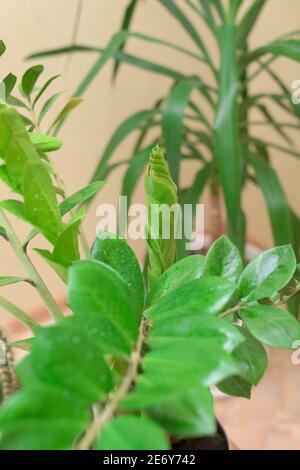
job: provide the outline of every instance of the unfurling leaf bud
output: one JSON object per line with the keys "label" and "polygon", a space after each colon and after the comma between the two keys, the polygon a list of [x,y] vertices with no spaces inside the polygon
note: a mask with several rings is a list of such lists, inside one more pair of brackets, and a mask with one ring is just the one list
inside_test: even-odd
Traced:
{"label": "unfurling leaf bud", "polygon": [[145,190],[147,198],[148,215],[147,232],[147,238],[149,259],[148,276],[149,287],[151,288],[163,272],[175,262],[176,256],[176,232],[178,216],[178,208],[177,188],[171,177],[168,166],[163,154],[157,145],[151,152],[148,170],[145,179]]}

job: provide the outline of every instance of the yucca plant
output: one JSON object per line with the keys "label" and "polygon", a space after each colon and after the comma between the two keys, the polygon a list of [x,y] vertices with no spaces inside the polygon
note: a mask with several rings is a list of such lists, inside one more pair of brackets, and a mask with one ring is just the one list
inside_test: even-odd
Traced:
{"label": "yucca plant", "polygon": [[[229,236],[244,253],[246,224],[241,205],[241,196],[246,184],[255,184],[261,189],[268,211],[275,244],[291,243],[299,253],[299,217],[292,210],[271,160],[273,150],[298,158],[300,154],[293,146],[287,129],[299,127],[300,108],[292,103],[290,89],[271,67],[278,57],[283,56],[295,61],[300,61],[300,48],[299,31],[290,33],[256,49],[249,48],[249,40],[267,0],[255,0],[248,2],[241,0],[181,0],[158,0],[161,7],[171,16],[193,41],[195,49],[189,50],[167,40],[129,31],[132,18],[138,7],[143,9],[143,1],[131,0],[124,15],[121,32],[115,34],[105,49],[78,44],[31,55],[31,59],[59,54],[99,52],[99,57],[74,94],[82,95],[110,57],[114,59],[113,80],[118,76],[121,62],[171,78],[171,86],[168,95],[160,97],[153,107],[139,111],[126,119],[116,130],[102,153],[92,180],[106,178],[119,164],[111,161],[122,141],[136,130],[138,134],[123,180],[121,192],[131,198],[137,181],[144,169],[152,142],[148,137],[154,128],[157,132],[155,142],[160,142],[166,152],[173,180],[178,184],[181,163],[185,160],[199,160],[199,169],[190,188],[179,188],[179,199],[181,203],[194,203],[198,201],[205,186],[209,185],[212,197],[213,233],[215,239],[220,233],[220,192],[224,195],[227,217],[227,228]],[[199,63],[203,66],[203,75],[188,76],[185,72],[126,53],[123,48],[129,38],[173,49]],[[263,72],[279,87],[277,92],[252,93],[252,85]],[[256,136],[255,125],[267,125],[284,140],[284,144],[278,145]],[[204,22],[219,50],[219,60],[215,63],[209,50],[202,30],[197,26],[199,19]],[[278,122],[272,106],[285,110],[288,122]],[[254,109],[263,119],[254,122],[251,117]]]}

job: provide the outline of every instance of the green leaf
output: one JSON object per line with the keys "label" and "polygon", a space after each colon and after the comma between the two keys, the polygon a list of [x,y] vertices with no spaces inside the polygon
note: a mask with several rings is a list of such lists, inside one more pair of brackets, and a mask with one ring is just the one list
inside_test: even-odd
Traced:
{"label": "green leaf", "polygon": [[14,192],[18,194],[21,194],[20,188],[16,185],[10,177],[7,171],[6,165],[0,165],[0,180],[5,184]]}
{"label": "green leaf", "polygon": [[50,242],[55,243],[59,234],[62,230],[62,223],[54,190],[50,177],[44,165],[40,162],[36,163],[28,162],[25,170],[24,181],[24,204],[25,216],[30,220],[32,224],[40,228],[43,234]]}
{"label": "green leaf", "polygon": [[48,88],[54,80],[55,80],[61,76],[59,75],[55,75],[46,81],[45,83],[39,91],[36,96],[33,102],[33,107],[35,106],[38,101]]}
{"label": "green leaf", "polygon": [[[81,97],[75,96],[68,102],[58,114],[51,125],[49,129],[48,133],[50,133],[52,129],[61,124],[61,122],[65,120],[68,115],[76,108],[80,105],[83,100]],[[55,128],[54,133],[56,130]]]}
{"label": "green leaf", "polygon": [[79,260],[80,258],[78,239],[78,237],[81,219],[85,212],[79,212],[68,224],[63,230],[56,240],[55,247],[53,253],[53,261],[67,268],[75,261]]}
{"label": "green leaf", "polygon": [[196,315],[183,313],[182,315],[168,318],[167,320],[153,325],[149,341],[152,347],[158,346],[171,340],[172,341],[176,338],[196,338],[200,341],[203,339],[209,339],[218,340],[220,345],[223,345],[224,350],[230,352],[242,342],[244,341],[244,337],[236,327],[229,322],[212,315]]}
{"label": "green leaf", "polygon": [[174,436],[180,436],[185,438],[190,437],[196,437],[212,435],[216,432],[216,423],[212,396],[210,392],[202,386],[198,386],[186,391],[183,396],[176,399],[171,399],[159,405],[157,405],[147,410],[148,414],[155,420],[165,429]]}
{"label": "green leaf", "polygon": [[68,296],[69,300],[69,304],[76,316],[86,325],[91,324],[96,337],[103,348],[108,352],[115,354],[130,354],[132,347],[136,340],[138,331],[138,324],[132,310],[130,303],[130,292],[128,287],[119,274],[113,269],[100,261],[92,260],[86,260],[73,264],[69,271]]}
{"label": "green leaf", "polygon": [[224,393],[234,396],[241,396],[246,398],[250,398],[252,385],[258,385],[266,370],[268,365],[268,358],[265,350],[261,343],[244,328],[239,328],[239,330],[244,335],[245,341],[237,346],[232,353],[233,358],[235,359],[238,366],[239,371],[238,375],[225,379],[223,383],[218,384],[218,388]]}
{"label": "green leaf", "polygon": [[23,75],[21,84],[22,86],[22,90],[25,96],[29,97],[32,92],[35,85],[39,77],[43,71],[44,69],[43,65],[35,65],[27,70]]}
{"label": "green leaf", "polygon": [[277,175],[276,171],[261,158],[251,153],[250,162],[254,168],[257,182],[264,195],[270,218],[274,241],[276,245],[293,242],[293,231],[292,216],[286,195]]}
{"label": "green leaf", "polygon": [[275,42],[259,48],[250,53],[247,58],[247,64],[266,54],[271,54],[274,56],[281,56],[286,57],[297,62],[300,62],[300,41],[291,39],[289,40],[279,42]]}
{"label": "green leaf", "polygon": [[223,393],[227,395],[249,399],[251,398],[251,394],[252,386],[248,381],[239,376],[233,376],[226,379],[218,384],[218,389]]}
{"label": "green leaf", "polygon": [[95,63],[77,89],[75,93],[76,96],[81,96],[86,90],[95,77],[110,58],[114,57],[117,52],[119,51],[127,36],[126,31],[122,31],[114,35],[111,39],[101,55],[99,59],[97,59]]}
{"label": "green leaf", "polygon": [[0,40],[0,56],[1,56],[5,53],[6,49],[5,42],[4,44],[3,40]]}
{"label": "green leaf", "polygon": [[234,283],[238,281],[243,269],[243,263],[239,252],[235,245],[225,236],[223,236],[216,240],[210,248],[206,256],[204,274],[206,276],[218,276],[226,278]]}
{"label": "green leaf", "polygon": [[238,101],[238,76],[236,60],[236,35],[235,26],[228,24],[224,24],[220,29],[221,58],[222,56],[221,72],[219,78],[219,99],[214,126],[215,152],[224,193],[227,215],[229,238],[235,243],[241,252],[243,252],[244,238],[243,216],[241,210],[241,155],[239,138],[238,111],[237,105]]}
{"label": "green leaf", "polygon": [[254,0],[248,9],[245,13],[240,22],[238,29],[238,33],[237,42],[240,48],[244,47],[253,28],[256,24],[260,14],[261,14],[262,10],[266,3],[266,0]]}
{"label": "green leaf", "polygon": [[[176,256],[176,239],[178,219],[178,205],[177,188],[170,174],[168,165],[163,154],[157,144],[152,150],[150,156],[148,169],[144,179],[144,184],[147,201],[147,234],[146,238],[147,242],[147,250],[149,258],[148,273],[148,278],[149,286],[152,287],[154,283],[166,269],[167,269],[175,262]],[[167,216],[164,210],[168,211]]]}
{"label": "green leaf", "polygon": [[75,396],[79,404],[82,403],[88,406],[99,402],[102,397],[111,390],[113,384],[111,372],[103,358],[103,352],[101,346],[81,325],[73,316],[65,319],[58,324],[54,326],[42,328],[37,331],[30,356],[32,363],[33,372],[39,381],[44,384],[54,385],[60,388],[62,392],[69,391]]}
{"label": "green leaf", "polygon": [[[196,206],[203,192],[211,174],[212,169],[212,165],[210,163],[206,163],[196,174],[192,184],[190,188],[184,189],[180,191],[179,196],[180,201],[182,208],[186,204],[192,204],[193,218],[194,220],[197,215],[196,210]],[[184,237],[180,240],[177,240],[177,259],[182,259],[188,255],[186,247],[186,243],[189,241]]]}
{"label": "green leaf", "polygon": [[276,308],[257,304],[257,305],[244,307],[239,313],[239,315],[251,333],[255,337],[260,341],[270,346],[288,349],[294,349],[296,342],[300,340],[300,326],[296,319],[289,313]]}
{"label": "green leaf", "polygon": [[277,291],[284,287],[290,280],[293,276],[296,266],[296,261],[294,253],[291,246],[287,245],[267,250],[259,255],[247,265],[240,278],[239,285],[240,296],[246,301],[252,301],[267,298]]}
{"label": "green leaf", "polygon": [[17,77],[14,74],[10,73],[3,79],[3,81],[5,85],[5,89],[6,99],[11,95],[11,91],[12,92],[17,81]]}
{"label": "green leaf", "polygon": [[150,145],[142,149],[140,149],[131,157],[130,162],[125,173],[123,178],[122,185],[121,193],[123,196],[127,196],[128,206],[130,205],[133,193],[133,192],[147,162],[148,162],[150,153],[153,147],[153,144]]}
{"label": "green leaf", "polygon": [[40,125],[42,121],[48,112],[59,97],[60,95],[60,93],[55,93],[55,94],[46,100],[42,107],[40,112],[38,116],[38,124]]}
{"label": "green leaf", "polygon": [[198,255],[192,255],[182,259],[173,265],[161,275],[154,285],[148,296],[147,302],[148,306],[159,301],[163,297],[186,283],[199,278],[203,275],[205,259],[204,256]]}
{"label": "green leaf", "polygon": [[202,53],[204,58],[209,66],[210,66],[211,70],[215,73],[215,69],[212,62],[206,47],[205,43],[202,39],[198,32],[189,19],[173,0],[162,0],[160,2],[177,21],[180,25],[186,32],[197,46]]}
{"label": "green leaf", "polygon": [[194,80],[184,80],[178,82],[172,89],[164,104],[164,107],[162,117],[162,126],[165,149],[167,159],[169,164],[171,175],[175,183],[178,184],[182,143],[183,137],[183,120],[185,109],[188,103],[190,95],[197,84]]}
{"label": "green leaf", "polygon": [[14,200],[5,200],[0,202],[0,207],[13,215],[17,218],[21,220],[26,223],[30,223],[29,219],[26,216],[24,210],[24,205],[22,201]]}
{"label": "green leaf", "polygon": [[223,347],[218,338],[201,339],[197,338],[180,338],[176,337],[169,341],[162,343],[146,355],[143,362],[144,380],[148,382],[149,386],[154,385],[158,388],[171,385],[175,386],[186,387],[187,390],[200,383],[205,386],[210,386],[219,382],[232,375],[236,374],[238,370],[236,365],[230,354],[224,351]]}
{"label": "green leaf", "polygon": [[31,283],[31,281],[27,278],[18,277],[14,276],[0,276],[0,287],[3,286],[14,284],[21,282],[27,282]]}
{"label": "green leaf", "polygon": [[145,313],[151,321],[156,322],[179,316],[185,314],[193,315],[212,314],[216,314],[222,311],[232,297],[235,291],[235,286],[229,281],[225,279],[216,277],[210,277],[203,279],[195,279],[185,284],[161,298],[159,302],[147,309]]}
{"label": "green leaf", "polygon": [[139,128],[158,112],[157,110],[144,110],[136,113],[125,119],[119,126],[113,134],[111,138],[105,148],[102,155],[100,160],[95,170],[91,180],[93,181],[105,178],[108,170],[108,163],[111,157],[117,148],[121,143],[128,135],[131,132]]}
{"label": "green leaf", "polygon": [[63,142],[59,139],[46,134],[37,133],[33,132],[29,132],[28,134],[31,142],[34,146],[38,152],[43,153],[52,152],[50,151],[55,151],[61,148]]}
{"label": "green leaf", "polygon": [[67,271],[68,271],[66,267],[56,262],[53,255],[50,251],[43,249],[35,249],[35,250],[51,267],[63,281],[63,282],[67,283]]}
{"label": "green leaf", "polygon": [[8,174],[10,178],[17,187],[22,187],[23,183],[25,167],[28,161],[35,162],[40,162],[40,158],[34,147],[31,143],[21,118],[16,110],[4,107],[0,109],[0,132],[1,136],[0,145],[0,155],[5,161]]}
{"label": "green leaf", "polygon": [[49,387],[39,386],[19,392],[6,401],[1,410],[0,417],[0,427],[1,431],[0,444],[0,449],[5,450],[66,450],[72,448],[74,440],[81,435],[88,422],[89,416],[88,411],[79,406],[74,406],[74,397],[70,394],[54,387]]}
{"label": "green leaf", "polygon": [[104,181],[95,181],[80,190],[72,195],[66,198],[60,205],[60,212],[62,216],[70,212],[73,208],[86,202],[95,195],[105,186],[106,182]]}
{"label": "green leaf", "polygon": [[[125,10],[125,12],[122,21],[121,27],[121,31],[128,31],[130,27],[138,2],[137,0],[130,0]],[[113,81],[116,79],[119,70],[120,64],[120,62],[116,60],[114,65],[112,77]],[[125,41],[119,46],[119,51],[123,51],[125,46]]]}
{"label": "green leaf", "polygon": [[169,443],[162,429],[156,424],[147,418],[135,416],[119,416],[110,421],[105,427],[100,436],[96,448],[100,450],[165,450],[169,449]]}
{"label": "green leaf", "polygon": [[137,259],[135,254],[126,241],[117,238],[111,234],[102,231],[97,237],[92,248],[92,257],[97,260],[107,264],[118,272],[129,289],[131,298],[130,303],[138,320],[140,321],[144,306],[144,283],[142,273]]}

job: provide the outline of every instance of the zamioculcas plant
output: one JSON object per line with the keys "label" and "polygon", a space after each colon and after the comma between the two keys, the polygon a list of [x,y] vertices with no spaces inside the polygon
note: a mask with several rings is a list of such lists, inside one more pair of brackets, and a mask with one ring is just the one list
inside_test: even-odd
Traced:
{"label": "zamioculcas plant", "polygon": [[[138,134],[123,181],[122,194],[131,197],[137,181],[147,162],[153,131],[157,131],[156,141],[161,143],[165,149],[173,179],[178,186],[181,163],[185,160],[195,160],[199,162],[199,168],[189,189],[180,187],[178,193],[180,202],[196,202],[207,184],[210,188],[212,199],[212,224],[213,238],[217,238],[221,232],[220,213],[220,197],[223,192],[227,214],[227,226],[229,236],[243,254],[244,249],[246,225],[241,205],[242,192],[247,184],[255,184],[261,189],[269,214],[275,244],[291,243],[299,255],[299,214],[293,213],[277,174],[272,165],[271,156],[274,150],[288,156],[299,158],[300,152],[293,147],[289,129],[299,129],[300,108],[292,102],[290,88],[272,67],[280,56],[299,62],[300,56],[299,31],[294,31],[255,49],[251,48],[251,35],[268,0],[161,0],[157,2],[186,34],[195,46],[187,49],[174,41],[151,35],[129,31],[132,19],[136,11],[147,3],[137,0],[129,0],[122,22],[122,31],[114,35],[105,49],[78,44],[41,52],[31,55],[33,59],[61,54],[88,53],[98,53],[99,57],[77,89],[75,95],[82,95],[96,77],[109,58],[115,59],[112,79],[116,80],[122,62],[169,78],[171,86],[167,96],[161,96],[151,108],[140,110],[129,117],[118,127],[105,147],[92,179],[104,179],[117,165],[111,163],[111,159],[124,139],[135,130]],[[125,52],[125,44],[128,39],[146,42],[158,47],[168,48],[190,58],[199,70],[199,64],[203,69],[202,73],[191,76],[184,71]],[[282,141],[280,145],[257,136],[256,129],[262,126],[272,128]],[[268,75],[270,87],[264,92],[253,92],[253,86],[262,73]],[[205,34],[210,35],[219,52],[219,57],[216,61],[209,49]],[[282,123],[275,115],[277,109],[284,110],[286,118]],[[277,88],[276,92],[270,91],[274,83]],[[205,25],[205,33],[200,26]]]}
{"label": "zamioculcas plant", "polygon": [[[54,313],[55,324],[44,327],[31,324],[34,336],[26,342],[28,354],[14,369],[21,388],[3,403],[0,413],[0,449],[89,449],[112,450],[167,449],[184,438],[214,434],[216,426],[210,386],[216,385],[226,393],[250,398],[252,387],[258,384],[267,366],[267,356],[263,345],[293,349],[300,339],[300,327],[294,317],[279,307],[299,291],[299,274],[293,249],[287,245],[268,250],[257,257],[244,269],[239,250],[228,238],[222,237],[213,244],[206,256],[193,255],[176,262],[173,247],[173,239],[163,241],[155,218],[148,219],[149,289],[145,285],[137,258],[125,240],[105,232],[99,234],[93,245],[89,259],[76,260],[67,240],[57,249],[59,237],[76,240],[73,230],[74,219],[67,225],[62,221],[47,167],[35,152],[17,112],[3,107],[0,111],[0,142],[6,142],[13,137],[13,145],[0,149],[10,176],[19,189],[24,219],[38,228],[54,246],[54,252],[46,256],[56,265],[63,265],[67,269],[68,303],[73,315],[64,318],[50,299],[48,290],[29,260],[1,209],[2,231],[28,270],[28,277]],[[171,205],[176,199],[176,189],[161,151],[156,146],[151,155],[145,185],[150,211],[152,202]],[[11,310],[22,320],[30,318],[15,308]],[[34,175],[28,189],[28,170]]]}

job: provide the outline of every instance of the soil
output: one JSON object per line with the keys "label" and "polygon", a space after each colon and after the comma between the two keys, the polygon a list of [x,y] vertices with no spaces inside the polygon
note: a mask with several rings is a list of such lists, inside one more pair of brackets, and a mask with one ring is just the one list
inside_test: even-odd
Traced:
{"label": "soil", "polygon": [[217,434],[213,436],[204,437],[192,438],[177,440],[172,444],[172,450],[184,451],[199,450],[221,450],[225,451],[229,450],[229,446],[227,438],[225,433],[222,427],[218,424]]}

